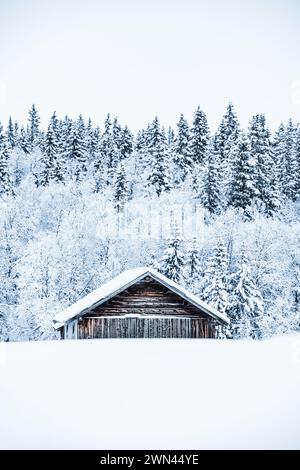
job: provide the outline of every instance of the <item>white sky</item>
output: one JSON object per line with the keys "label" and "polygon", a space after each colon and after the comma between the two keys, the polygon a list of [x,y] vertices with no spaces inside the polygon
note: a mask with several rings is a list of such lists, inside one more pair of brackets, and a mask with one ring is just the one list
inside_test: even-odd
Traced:
{"label": "white sky", "polygon": [[246,126],[254,112],[265,112],[272,128],[292,116],[298,123],[300,116],[300,0],[292,0],[81,0],[0,0],[0,120],[6,122],[10,113],[16,119],[25,122],[28,109],[33,102],[37,105],[44,126],[55,109],[60,117],[66,114],[74,117],[81,113],[86,117],[91,116],[94,122],[102,122],[107,112],[117,116],[134,130],[143,126],[157,114],[164,125],[174,125],[182,111],[190,120],[198,103],[207,113],[210,125],[214,130],[218,124],[229,99],[233,101],[242,125]]}

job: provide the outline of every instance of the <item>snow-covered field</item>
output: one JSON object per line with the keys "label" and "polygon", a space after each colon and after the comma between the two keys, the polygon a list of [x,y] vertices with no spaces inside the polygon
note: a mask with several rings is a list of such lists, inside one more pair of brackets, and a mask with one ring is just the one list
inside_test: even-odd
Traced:
{"label": "snow-covered field", "polygon": [[0,344],[0,447],[14,449],[95,449],[134,448],[155,449],[300,448],[300,334],[263,342],[200,340],[101,340],[17,343]]}

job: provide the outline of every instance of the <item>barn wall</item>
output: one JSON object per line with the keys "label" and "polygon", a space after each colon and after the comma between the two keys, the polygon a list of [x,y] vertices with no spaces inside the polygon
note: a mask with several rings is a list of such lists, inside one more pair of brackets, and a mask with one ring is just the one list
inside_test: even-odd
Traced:
{"label": "barn wall", "polygon": [[150,318],[146,316],[143,318],[135,318],[109,317],[101,318],[101,316],[93,318],[85,318],[79,323],[78,328],[79,332],[78,339],[95,338],[211,338],[215,337],[215,326],[213,320],[198,318],[170,318],[162,316],[158,318]]}
{"label": "barn wall", "polygon": [[[78,338],[82,338],[147,337],[173,337],[210,338],[215,337],[215,321],[209,316],[151,278],[147,278],[135,284],[92,311],[78,322]],[[116,318],[125,315],[142,315],[144,318]],[[157,318],[150,318],[149,316],[157,316]]]}
{"label": "barn wall", "polygon": [[128,314],[151,315],[160,315],[191,316],[207,318],[207,314],[199,312],[199,309],[190,304],[179,296],[151,278],[146,278],[117,295],[91,312],[91,316],[99,315],[104,316]]}

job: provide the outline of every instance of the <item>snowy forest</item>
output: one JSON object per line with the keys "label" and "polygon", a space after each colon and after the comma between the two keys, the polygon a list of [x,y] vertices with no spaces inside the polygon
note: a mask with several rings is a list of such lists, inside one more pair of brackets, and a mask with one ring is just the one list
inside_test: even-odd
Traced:
{"label": "snowy forest", "polygon": [[184,286],[230,318],[231,322],[225,337],[261,339],[300,329],[300,126],[290,120],[271,133],[264,114],[254,115],[246,129],[241,129],[233,104],[229,102],[216,133],[210,131],[205,112],[198,106],[191,123],[181,114],[175,129],[162,127],[158,117],[135,134],[117,119],[108,115],[100,127],[80,116],[76,119],[51,115],[47,129],[41,129],[39,113],[34,104],[30,110],[25,127],[11,118],[7,124],[0,124],[0,276],[1,281],[0,318],[0,339],[4,341],[56,339],[52,324],[54,315],[126,269],[149,265]]}

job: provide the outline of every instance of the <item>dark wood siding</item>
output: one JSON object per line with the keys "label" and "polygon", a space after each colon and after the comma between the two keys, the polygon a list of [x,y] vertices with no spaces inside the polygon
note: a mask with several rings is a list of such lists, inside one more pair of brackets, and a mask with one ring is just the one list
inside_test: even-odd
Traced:
{"label": "dark wood siding", "polygon": [[[117,337],[124,338],[162,338],[171,337],[194,338],[215,338],[215,320],[162,285],[149,277],[135,284],[85,315],[78,323],[78,338],[113,338]],[[124,317],[131,314],[133,318]],[[134,318],[134,314],[140,316]]]}

